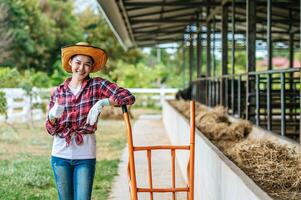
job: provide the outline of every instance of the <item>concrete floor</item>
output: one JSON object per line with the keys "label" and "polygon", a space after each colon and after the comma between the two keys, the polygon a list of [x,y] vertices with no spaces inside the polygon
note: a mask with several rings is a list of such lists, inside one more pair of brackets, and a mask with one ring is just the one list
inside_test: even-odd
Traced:
{"label": "concrete floor", "polygon": [[[137,120],[133,126],[133,138],[134,146],[161,145],[170,144],[168,136],[164,128],[160,115],[143,115]],[[171,181],[171,155],[170,151],[155,150],[157,151],[152,151],[152,163],[153,185],[154,188],[170,188],[172,184]],[[119,175],[115,178],[109,200],[130,200],[129,189],[127,172],[128,154],[127,146],[123,152],[119,166]],[[135,153],[136,176],[138,187],[149,187],[148,180],[148,173],[146,151],[140,151]],[[186,185],[180,171],[179,167],[176,164],[176,187],[185,187]],[[172,199],[172,193],[154,193],[154,200],[168,200]],[[138,193],[138,200],[145,200],[150,199],[149,193]],[[179,200],[186,199],[187,194],[182,192],[177,194],[175,199]]]}

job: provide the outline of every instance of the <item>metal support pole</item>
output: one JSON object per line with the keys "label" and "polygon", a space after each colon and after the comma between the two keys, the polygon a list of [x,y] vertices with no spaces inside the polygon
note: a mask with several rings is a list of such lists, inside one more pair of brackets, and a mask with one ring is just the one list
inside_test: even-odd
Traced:
{"label": "metal support pole", "polygon": [[[221,59],[222,65],[222,75],[224,75],[228,74],[228,36],[227,38],[228,30],[228,7],[225,5],[223,5],[222,8],[222,34],[221,32],[222,38],[222,61]],[[228,84],[224,81],[228,81],[226,78],[221,81],[225,82],[223,85],[222,92],[222,96],[221,94],[223,105],[226,107],[228,107],[228,100],[226,96],[227,96],[227,88],[226,88]]]}
{"label": "metal support pole", "polygon": [[[291,68],[295,67],[293,66],[294,60],[294,33],[290,32],[292,31],[292,11],[290,8],[289,13],[290,21],[289,25],[289,29],[290,33],[289,36],[289,67]],[[295,103],[296,99],[293,95],[291,95],[294,91],[294,73],[289,73],[289,78],[290,76],[289,83],[289,89],[291,93],[289,96],[289,101]],[[295,109],[294,110],[293,106],[290,106],[289,112],[289,116],[291,120],[295,121],[296,119],[296,115],[295,117],[293,116]]]}
{"label": "metal support pole", "polygon": [[256,87],[256,125],[259,126],[260,124],[260,105],[259,107],[260,101],[260,85],[259,80],[260,78],[258,74],[256,76],[256,85],[255,83]]}
{"label": "metal support pole", "polygon": [[[256,1],[252,0],[247,0],[247,27],[246,31],[247,43],[247,62],[246,71],[249,72],[256,71],[255,64],[256,39]],[[250,96],[250,94],[254,95],[255,86],[253,78],[248,75],[247,74],[246,97],[246,119],[249,119],[249,116],[254,116],[255,110],[255,100],[254,98]],[[249,120],[253,121],[253,118]]]}
{"label": "metal support pole", "polygon": [[[208,21],[206,23],[207,36],[206,37],[206,78],[211,77],[211,23],[212,22]],[[207,101],[207,105],[211,106],[210,105],[210,95],[211,95],[210,91],[211,83],[210,85],[210,80],[207,79],[207,86],[206,91],[208,91],[206,96],[208,100]],[[206,10],[206,14],[208,17],[210,13],[210,9],[208,6]]]}
{"label": "metal support pole", "polygon": [[[299,74],[299,78],[300,76],[299,81],[299,105],[300,103],[299,108],[299,142],[301,146],[301,69],[300,67]],[[301,1],[300,3],[300,9],[301,7]],[[300,41],[300,46],[301,44],[301,39]],[[300,31],[301,33],[301,30]]]}
{"label": "metal support pole", "polygon": [[242,100],[241,95],[241,75],[238,75],[238,91],[237,89],[238,93],[238,98],[237,109],[238,117],[241,118],[241,98]]}
{"label": "metal support pole", "polygon": [[213,22],[213,42],[212,46],[213,44],[212,51],[212,62],[213,60],[212,67],[213,65],[212,69],[213,67],[212,73],[211,73],[213,77],[216,77],[217,76],[216,63],[215,51],[216,47],[216,22],[214,17]]}
{"label": "metal support pole", "polygon": [[[267,0],[267,45],[268,63],[268,70],[272,70],[272,45],[271,22],[271,0]],[[272,75],[268,74],[267,87],[267,92],[268,90],[267,97],[267,129],[270,130],[271,130],[272,124],[272,117],[271,98],[271,76]]]}
{"label": "metal support pole", "polygon": [[224,100],[225,104],[224,106],[227,108],[229,107],[228,98],[228,84],[229,80],[228,77],[225,77],[224,79],[225,85],[224,86],[225,102]]}
{"label": "metal support pole", "polygon": [[[299,90],[299,100],[300,104],[299,108],[300,106],[299,110],[300,108],[299,113],[300,113],[299,116],[299,140],[301,145],[301,69],[300,67],[299,74],[300,79],[299,77],[300,84],[299,82],[300,89]],[[300,29],[300,36],[301,34],[301,14],[300,16],[300,21],[299,19],[300,23],[300,27],[299,25]],[[301,0],[300,2],[299,8],[301,11]],[[299,37],[300,41],[300,48],[301,46],[301,40]]]}
{"label": "metal support pole", "polygon": [[283,73],[281,73],[280,82],[281,80],[281,135],[284,136],[286,135],[286,109],[285,92],[285,74]]}
{"label": "metal support pole", "polygon": [[219,94],[220,82],[218,78],[216,80],[217,85],[216,92],[217,104],[215,105],[219,105],[220,103],[220,98]]}
{"label": "metal support pole", "polygon": [[234,78],[235,70],[235,0],[232,0],[232,48],[231,52],[232,62],[232,71],[231,88],[231,103],[232,115],[236,114],[235,113],[234,100],[234,84],[235,76]]}
{"label": "metal support pole", "polygon": [[219,89],[218,87],[219,91],[219,105],[223,105],[222,98],[221,94],[222,94],[223,80],[221,76],[218,80],[219,82]]}
{"label": "metal support pole", "polygon": [[271,13],[271,0],[267,0],[267,47],[268,63],[268,70],[271,70],[272,68],[272,40],[271,36],[272,38],[271,29],[271,19],[272,21],[271,16],[272,18]]}
{"label": "metal support pole", "polygon": [[212,46],[213,44],[212,53],[212,59],[213,63],[212,64],[212,69],[213,67],[212,74],[211,72],[213,78],[211,80],[211,88],[212,104],[210,105],[215,106],[215,96],[216,96],[214,92],[215,90],[215,78],[217,77],[216,62],[215,52],[216,42],[216,22],[214,17],[213,19],[213,42]]}
{"label": "metal support pole", "polygon": [[289,67],[292,68],[294,67],[294,42],[293,37],[294,39],[294,34],[292,33],[290,33],[289,44]]}
{"label": "metal support pole", "polygon": [[[209,77],[211,76],[211,22],[207,22],[206,26],[207,28],[206,46],[206,76]],[[207,8],[207,16],[209,16],[209,8]]]}
{"label": "metal support pole", "polygon": [[197,78],[201,77],[201,73],[202,59],[202,43],[201,30],[201,26],[199,22],[199,14],[197,14],[197,27],[199,31],[197,34]]}
{"label": "metal support pole", "polygon": [[[194,55],[192,54],[194,54],[193,49],[193,35],[194,34],[190,33],[190,38],[189,53],[189,84],[190,84],[193,78],[193,64],[194,58],[193,60]],[[190,30],[191,32],[191,28],[190,26]]]}
{"label": "metal support pole", "polygon": [[228,36],[227,38],[228,30],[228,7],[225,5],[223,5],[222,8],[222,61],[221,59],[222,65],[222,75],[228,74],[228,67],[227,69],[228,61]]}
{"label": "metal support pole", "polygon": [[208,106],[211,107],[211,98],[212,100],[211,94],[212,96],[211,91],[211,80],[210,79],[206,80],[208,81]]}
{"label": "metal support pole", "polygon": [[215,107],[217,104],[218,94],[217,87],[217,83],[218,85],[216,78],[213,78],[213,98],[214,96],[213,103]]}
{"label": "metal support pole", "polygon": [[271,76],[269,73],[267,76],[267,91],[266,96],[267,100],[266,104],[267,108],[267,128],[270,132],[271,130],[271,125],[272,121],[270,120],[272,120],[271,113]]}
{"label": "metal support pole", "polygon": [[182,71],[182,87],[184,88],[186,87],[185,80],[185,76],[186,62],[186,57],[185,53],[186,55],[185,46],[185,42],[183,42],[183,47],[182,51],[183,50],[182,52],[183,56]]}

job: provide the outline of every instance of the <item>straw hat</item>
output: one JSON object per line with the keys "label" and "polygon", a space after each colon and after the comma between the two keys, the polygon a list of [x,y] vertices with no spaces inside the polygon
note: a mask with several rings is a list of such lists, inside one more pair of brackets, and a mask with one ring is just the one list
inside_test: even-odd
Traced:
{"label": "straw hat", "polygon": [[92,60],[94,61],[93,68],[90,72],[95,72],[100,70],[103,69],[106,63],[107,59],[107,55],[105,51],[103,49],[96,47],[93,46],[88,43],[84,42],[80,42],[73,45],[69,45],[61,48],[62,63],[63,67],[67,72],[72,73],[72,70],[70,64],[69,66],[69,61],[73,55],[85,55],[89,56],[94,59]]}

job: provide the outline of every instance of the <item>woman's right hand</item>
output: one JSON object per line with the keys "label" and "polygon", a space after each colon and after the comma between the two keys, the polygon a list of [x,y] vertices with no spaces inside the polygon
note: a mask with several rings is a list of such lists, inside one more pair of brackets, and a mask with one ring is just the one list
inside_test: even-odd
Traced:
{"label": "woman's right hand", "polygon": [[60,118],[62,115],[64,110],[64,106],[60,105],[59,106],[58,98],[55,99],[55,103],[54,105],[50,110],[48,115],[50,120]]}

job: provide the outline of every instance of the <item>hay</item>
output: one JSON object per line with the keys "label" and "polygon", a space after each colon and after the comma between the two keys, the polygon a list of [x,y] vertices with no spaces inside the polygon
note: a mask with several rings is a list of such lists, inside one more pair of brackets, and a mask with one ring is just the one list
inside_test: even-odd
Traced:
{"label": "hay", "polygon": [[226,153],[237,165],[263,189],[276,199],[281,199],[300,200],[301,194],[301,155],[299,154],[293,149],[286,146],[277,144],[270,141],[258,141],[246,140],[243,142],[238,143],[232,148],[227,150]]}
{"label": "hay", "polygon": [[[202,105],[196,103],[196,125],[204,135],[210,139],[220,150],[234,162],[251,178],[264,190],[272,197],[276,200],[301,200],[301,155],[293,149],[286,146],[277,144],[270,141],[256,141],[252,140],[247,137],[252,130],[252,126],[249,122],[244,120],[232,123],[229,120],[227,114],[227,110],[222,107],[217,107],[210,111],[206,110]],[[189,118],[189,112],[187,113],[189,110],[189,102],[179,101],[181,102],[173,101],[170,103],[185,116]]]}
{"label": "hay", "polygon": [[[169,101],[169,103],[186,117],[189,117],[190,111],[190,104],[186,101],[182,100],[178,101],[174,100],[170,100],[172,101]],[[198,103],[195,104],[196,116],[198,112],[199,113],[200,113],[206,110],[205,107]]]}
{"label": "hay", "polygon": [[[229,138],[230,139],[237,141],[244,139],[249,135],[252,130],[252,126],[250,122],[245,120],[240,120],[242,121],[232,123],[227,129],[227,135]],[[227,139],[226,137],[225,139]]]}
{"label": "hay", "polygon": [[220,106],[216,107],[212,110],[213,111],[199,113],[196,118],[196,122],[197,126],[200,130],[203,133],[210,139],[216,141],[238,141],[243,139],[247,137],[247,135],[251,132],[252,128],[251,124],[249,122],[245,121],[240,121],[232,123],[230,122],[228,117],[227,114],[227,110]]}

